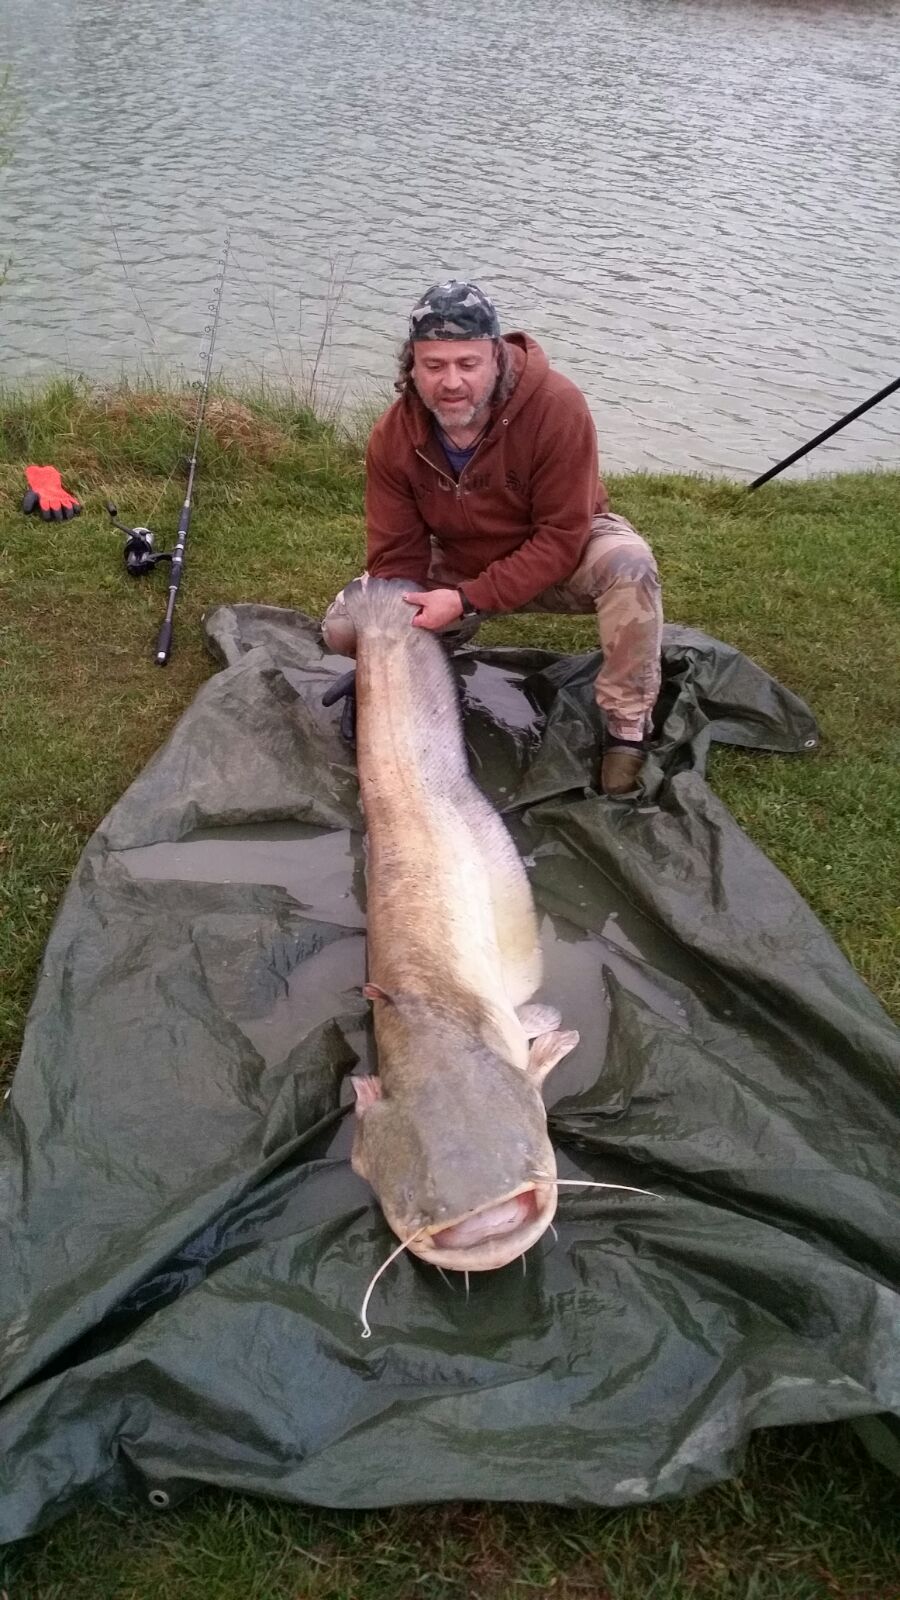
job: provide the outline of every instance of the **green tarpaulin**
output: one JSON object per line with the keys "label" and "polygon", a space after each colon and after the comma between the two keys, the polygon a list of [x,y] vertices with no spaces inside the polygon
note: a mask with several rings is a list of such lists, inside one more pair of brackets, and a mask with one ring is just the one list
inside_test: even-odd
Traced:
{"label": "green tarpaulin", "polygon": [[350,1069],[373,1064],[363,981],[365,888],[355,764],[320,696],[346,662],[322,654],[311,619],[275,608],[237,606],[212,613],[207,633],[223,664],[87,845],[49,940],[17,1073],[0,1124],[2,1399],[0,1406],[0,1537],[14,1540],[52,1520],[81,1496],[133,1490],[160,1507],[207,1483],[341,1508],[461,1497],[620,1505],[696,1491],[736,1470],[750,1430],[775,1424],[863,1418],[871,1448],[892,1459],[900,1364],[896,1169],[900,1035],[791,885],[742,833],[702,778],[711,739],[794,755],[816,748],[817,728],[804,705],[740,654],[701,634],[669,627],[651,782],[639,804],[613,803],[591,791],[598,731],[590,687],[598,658],[501,649],[464,651],[455,659],[474,774],[511,822],[540,902],[548,997],[583,1041],[546,1083],[561,1174],[639,1185],[654,1195],[563,1189],[556,1242],[548,1234],[521,1265],[473,1277],[470,1294],[402,1256],[379,1281],[369,1309],[373,1339],[363,1342],[359,1314],[367,1283],[394,1243],[366,1185],[350,1172]]}

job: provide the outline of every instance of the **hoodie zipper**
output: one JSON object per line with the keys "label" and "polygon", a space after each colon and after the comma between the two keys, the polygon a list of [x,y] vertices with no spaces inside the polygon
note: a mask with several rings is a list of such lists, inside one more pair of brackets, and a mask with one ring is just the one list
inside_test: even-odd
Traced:
{"label": "hoodie zipper", "polygon": [[448,473],[446,473],[421,451],[417,449],[415,451],[416,456],[421,459],[440,476],[445,479],[456,492],[457,499],[460,499],[460,487],[459,482],[455,481]]}
{"label": "hoodie zipper", "polygon": [[[464,476],[478,456],[481,450],[489,441],[490,435],[486,438],[481,440],[473,456],[463,469],[458,480],[454,480],[450,475],[446,473],[419,449],[415,449],[416,456],[421,459],[449,483],[455,491],[455,496],[458,502],[462,502],[462,486]],[[503,418],[503,424],[507,426],[507,419]]]}

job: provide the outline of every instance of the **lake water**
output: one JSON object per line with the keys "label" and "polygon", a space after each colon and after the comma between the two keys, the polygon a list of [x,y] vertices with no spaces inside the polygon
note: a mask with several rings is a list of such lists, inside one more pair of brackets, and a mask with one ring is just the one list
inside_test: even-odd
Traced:
{"label": "lake water", "polygon": [[[40,377],[64,367],[100,377],[141,369],[194,376],[226,225],[233,231],[215,366],[236,379],[303,382],[315,365],[347,403],[387,393],[409,306],[432,280],[473,275],[495,296],[505,326],[530,330],[590,398],[607,467],[757,473],[900,373],[900,0],[456,0],[99,0],[0,0],[0,55],[18,111],[11,166],[0,176],[0,257],[13,259],[0,299],[0,378]],[[793,469],[802,473],[900,463],[900,394]]]}

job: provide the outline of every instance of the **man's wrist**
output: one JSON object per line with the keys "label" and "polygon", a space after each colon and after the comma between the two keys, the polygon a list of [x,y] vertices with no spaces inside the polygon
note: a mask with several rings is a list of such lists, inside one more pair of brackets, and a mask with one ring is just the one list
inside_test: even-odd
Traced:
{"label": "man's wrist", "polygon": [[473,617],[477,615],[477,609],[471,602],[462,587],[457,586],[457,593],[460,599],[461,607],[461,616],[464,618],[469,617]]}

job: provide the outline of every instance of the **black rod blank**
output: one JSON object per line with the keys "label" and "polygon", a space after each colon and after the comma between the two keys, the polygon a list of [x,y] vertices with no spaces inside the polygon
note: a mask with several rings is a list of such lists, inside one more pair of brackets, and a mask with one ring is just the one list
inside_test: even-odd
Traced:
{"label": "black rod blank", "polygon": [[757,489],[857,418],[891,394],[900,389],[900,377],[883,388],[878,392],[814,438],[748,484],[748,493]]}
{"label": "black rod blank", "polygon": [[183,573],[184,551],[190,524],[194,478],[196,472],[200,437],[210,380],[230,239],[230,230],[227,229],[217,282],[209,308],[215,312],[212,324],[205,325],[204,342],[209,335],[209,346],[205,353],[205,373],[199,403],[185,498],[182,506],[175,549],[171,557],[170,578],[165,616],[159,630],[154,653],[156,664],[162,666],[168,661],[172,643],[174,611]]}

